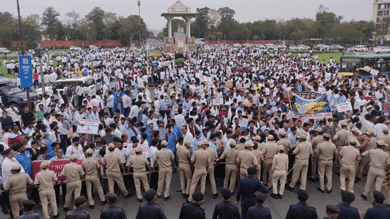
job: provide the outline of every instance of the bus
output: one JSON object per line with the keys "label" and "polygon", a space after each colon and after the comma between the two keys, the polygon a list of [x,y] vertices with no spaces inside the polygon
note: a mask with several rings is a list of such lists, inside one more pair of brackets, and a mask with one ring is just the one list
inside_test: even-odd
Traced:
{"label": "bus", "polygon": [[[376,55],[351,55],[341,56],[340,61],[340,66],[339,75],[348,76],[359,76],[365,78],[369,78],[373,76],[390,75],[390,54],[388,55],[382,54],[384,55]],[[366,68],[367,66],[372,70],[370,71],[358,70],[361,68]]]}

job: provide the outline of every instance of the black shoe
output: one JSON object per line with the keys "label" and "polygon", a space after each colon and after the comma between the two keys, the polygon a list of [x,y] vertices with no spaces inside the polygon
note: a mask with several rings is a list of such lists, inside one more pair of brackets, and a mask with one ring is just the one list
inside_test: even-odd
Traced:
{"label": "black shoe", "polygon": [[161,195],[157,195],[158,199],[159,198],[163,197]]}
{"label": "black shoe", "polygon": [[218,193],[214,194],[213,195],[213,199],[216,199],[218,197]]}
{"label": "black shoe", "polygon": [[106,201],[102,201],[101,204],[102,206],[106,205],[107,201],[105,200]]}
{"label": "black shoe", "polygon": [[131,197],[129,193],[125,196],[123,197],[126,198],[126,199]]}
{"label": "black shoe", "polygon": [[185,200],[187,198],[187,194],[182,193],[182,196]]}
{"label": "black shoe", "polygon": [[163,199],[166,201],[170,199],[170,196],[168,196]]}
{"label": "black shoe", "polygon": [[96,207],[93,205],[89,205],[90,210],[91,209],[94,209]]}
{"label": "black shoe", "polygon": [[190,202],[187,198],[186,203],[190,203]]}
{"label": "black shoe", "polygon": [[139,203],[142,203],[144,201],[141,199],[137,199]]}
{"label": "black shoe", "polygon": [[294,188],[293,188],[288,185],[286,185],[285,188],[286,189],[290,191],[294,191]]}
{"label": "black shoe", "polygon": [[58,219],[60,215],[59,212],[58,214],[53,216],[53,219]]}
{"label": "black shoe", "polygon": [[328,194],[332,193],[333,190],[331,189],[327,191]]}
{"label": "black shoe", "polygon": [[315,178],[311,178],[310,176],[309,180],[312,182],[315,182],[317,180]]}
{"label": "black shoe", "polygon": [[321,193],[325,193],[325,190],[319,189],[321,188],[317,187],[317,190],[321,192]]}
{"label": "black shoe", "polygon": [[367,196],[363,194],[361,194],[361,198],[364,200],[367,200]]}
{"label": "black shoe", "polygon": [[360,178],[358,178],[356,177],[354,181],[354,183],[359,183],[360,182]]}
{"label": "black shoe", "polygon": [[69,208],[67,207],[65,207],[63,208],[65,212],[68,212],[69,210]]}
{"label": "black shoe", "polygon": [[9,215],[9,212],[5,207],[2,211],[2,213],[7,215],[8,213]]}
{"label": "black shoe", "polygon": [[280,197],[276,194],[272,194],[274,193],[270,194],[271,197],[277,199]]}
{"label": "black shoe", "polygon": [[281,199],[282,199],[282,195],[278,194],[278,198]]}

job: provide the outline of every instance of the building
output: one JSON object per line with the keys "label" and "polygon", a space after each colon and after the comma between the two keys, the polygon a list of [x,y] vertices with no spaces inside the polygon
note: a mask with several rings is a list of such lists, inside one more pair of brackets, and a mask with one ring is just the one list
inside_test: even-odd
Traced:
{"label": "building", "polygon": [[381,24],[383,19],[386,18],[390,18],[390,0],[374,0],[373,5],[372,21],[379,25]]}

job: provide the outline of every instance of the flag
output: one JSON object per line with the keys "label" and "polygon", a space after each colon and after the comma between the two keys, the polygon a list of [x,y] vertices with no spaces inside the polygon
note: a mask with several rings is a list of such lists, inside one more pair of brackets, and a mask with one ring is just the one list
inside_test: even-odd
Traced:
{"label": "flag", "polygon": [[328,118],[332,118],[332,114],[330,105],[326,94],[322,94],[321,96],[315,99],[305,99],[301,97],[297,96],[295,96],[293,109],[294,113],[298,116],[303,117],[303,119],[323,119],[324,117]]}

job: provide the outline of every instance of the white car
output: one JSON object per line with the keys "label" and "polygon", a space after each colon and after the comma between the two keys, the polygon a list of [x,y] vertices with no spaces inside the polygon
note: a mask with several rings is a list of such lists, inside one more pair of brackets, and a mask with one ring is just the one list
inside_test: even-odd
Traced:
{"label": "white car", "polygon": [[294,45],[290,45],[292,46],[289,46],[289,50],[298,50],[298,47]]}
{"label": "white car", "polygon": [[83,49],[80,47],[74,46],[70,46],[69,49],[71,51],[77,51]]}
{"label": "white car", "polygon": [[354,47],[354,51],[357,52],[368,52],[368,49],[366,45],[355,45]]}
{"label": "white car", "polygon": [[303,45],[298,45],[297,48],[297,50],[308,50],[311,48],[309,46]]}
{"label": "white car", "polygon": [[[96,84],[95,80],[91,77],[80,77],[82,78],[77,78],[61,79],[57,80],[50,86],[45,87],[45,93],[49,95],[49,96],[53,95],[53,90],[56,89],[60,94],[60,91],[64,91],[64,87],[70,84],[70,85],[79,84],[83,84],[84,86],[84,91],[88,91],[88,94],[91,96],[96,94]],[[40,95],[42,95],[42,88],[38,88],[40,89],[36,89],[36,93]]]}
{"label": "white car", "polygon": [[9,52],[11,51],[6,48],[0,48],[0,54],[6,54],[11,53]]}
{"label": "white car", "polygon": [[373,51],[375,54],[386,53],[390,53],[390,47],[386,46],[382,46],[380,47],[375,47],[374,46]]}

